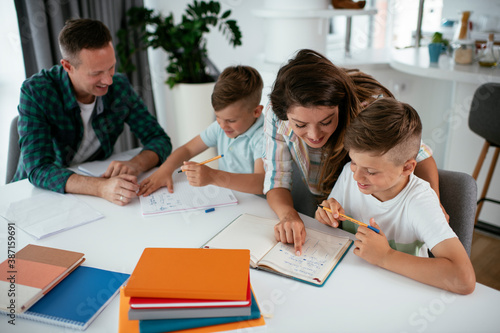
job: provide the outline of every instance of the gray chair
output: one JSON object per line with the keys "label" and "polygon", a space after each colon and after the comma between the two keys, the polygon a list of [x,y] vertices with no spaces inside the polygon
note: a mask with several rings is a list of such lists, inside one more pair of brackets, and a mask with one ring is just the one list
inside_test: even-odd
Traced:
{"label": "gray chair", "polygon": [[19,137],[17,126],[18,122],[18,115],[12,121],[10,127],[8,153],[7,162],[6,179],[6,183],[10,183],[12,180],[16,172],[20,156]]}
{"label": "gray chair", "polygon": [[494,153],[481,195],[477,203],[478,205],[475,218],[476,228],[500,234],[500,228],[478,220],[484,201],[500,204],[500,201],[487,198],[487,194],[500,153],[500,83],[486,83],[477,88],[474,94],[469,115],[469,128],[475,133],[485,139],[483,147],[472,175],[476,181],[490,147],[494,147]]}
{"label": "gray chair", "polygon": [[476,202],[477,198],[477,188],[476,181],[468,174],[460,172],[442,170],[438,170],[439,176],[439,183],[440,199],[441,203],[450,217],[449,221],[452,228],[462,243],[470,257],[472,240],[474,228],[474,220],[477,206]]}
{"label": "gray chair", "polygon": [[292,162],[293,166],[292,181],[292,191],[291,191],[294,207],[297,211],[303,214],[314,218],[317,208],[317,204],[319,204],[317,197],[311,193],[308,187],[305,182],[302,178],[302,174],[295,162]]}

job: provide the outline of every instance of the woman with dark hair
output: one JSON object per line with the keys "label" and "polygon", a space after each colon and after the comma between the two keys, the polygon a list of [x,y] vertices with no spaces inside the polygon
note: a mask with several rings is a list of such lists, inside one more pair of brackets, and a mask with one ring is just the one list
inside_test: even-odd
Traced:
{"label": "woman with dark hair", "polygon": [[[313,50],[304,49],[279,70],[270,97],[270,102],[266,108],[264,128],[266,139],[266,154],[264,158],[264,164],[266,172],[264,188],[268,203],[278,216],[280,221],[275,227],[275,239],[284,243],[294,243],[296,253],[300,256],[306,233],[303,222],[294,206],[291,192],[293,163],[300,172],[302,180],[306,183],[310,193],[317,198],[316,204],[327,197],[344,166],[350,159],[344,147],[344,136],[346,128],[362,109],[380,96],[393,97],[391,92],[369,75],[359,71],[340,68],[331,63],[327,58]],[[439,196],[437,168],[430,149],[422,143],[417,162],[416,174],[430,183]]]}

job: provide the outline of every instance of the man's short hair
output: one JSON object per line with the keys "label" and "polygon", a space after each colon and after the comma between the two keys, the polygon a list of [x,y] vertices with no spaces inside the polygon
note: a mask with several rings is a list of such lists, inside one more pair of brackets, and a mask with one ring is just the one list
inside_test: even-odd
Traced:
{"label": "man's short hair", "polygon": [[219,111],[236,102],[244,99],[249,110],[252,110],[260,104],[263,86],[263,81],[258,71],[252,67],[248,66],[229,66],[220,75],[216,83],[211,97],[212,105],[215,111]]}
{"label": "man's short hair", "polygon": [[92,49],[94,50],[106,47],[112,40],[111,34],[108,28],[101,22],[97,20],[87,19],[69,19],[59,34],[59,45],[62,57],[76,67],[80,64],[79,54],[82,49]]}
{"label": "man's short hair", "polygon": [[380,155],[390,153],[390,158],[395,165],[401,165],[410,159],[415,159],[420,148],[421,142],[422,125],[418,114],[415,109],[408,104],[400,102],[392,98],[381,98],[372,103],[355,118],[346,130],[344,145],[346,150],[354,150],[362,152],[368,152]]}

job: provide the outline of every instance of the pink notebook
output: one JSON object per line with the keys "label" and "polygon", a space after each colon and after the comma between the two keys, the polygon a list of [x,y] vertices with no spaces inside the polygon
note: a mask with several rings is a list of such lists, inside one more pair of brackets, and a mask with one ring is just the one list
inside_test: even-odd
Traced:
{"label": "pink notebook", "polygon": [[[0,264],[0,291],[5,297],[0,297],[0,310],[19,313],[23,312],[45,295],[49,291],[85,260],[82,253],[29,244],[25,247]],[[14,283],[16,287],[12,287]]]}

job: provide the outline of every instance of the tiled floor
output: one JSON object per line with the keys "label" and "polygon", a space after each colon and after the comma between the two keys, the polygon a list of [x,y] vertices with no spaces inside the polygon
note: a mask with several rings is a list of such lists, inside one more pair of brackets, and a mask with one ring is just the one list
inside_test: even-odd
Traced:
{"label": "tiled floor", "polygon": [[471,259],[476,275],[477,282],[498,290],[500,290],[500,237],[479,231],[475,231],[474,233],[471,252]]}

